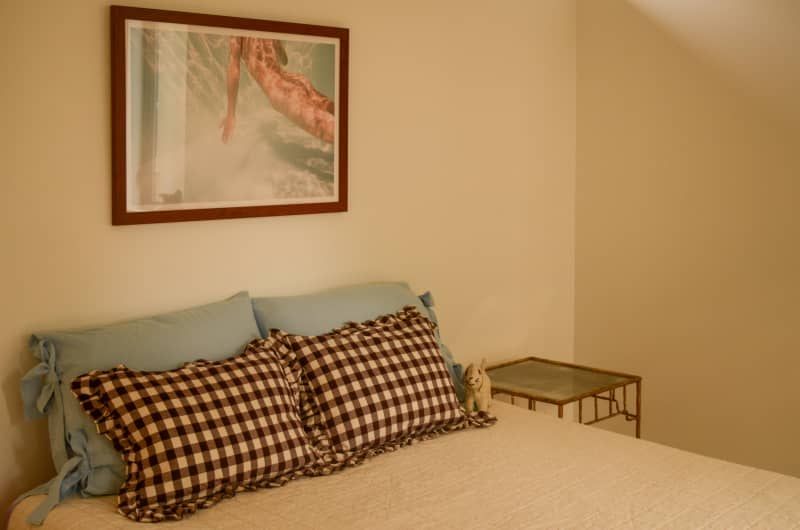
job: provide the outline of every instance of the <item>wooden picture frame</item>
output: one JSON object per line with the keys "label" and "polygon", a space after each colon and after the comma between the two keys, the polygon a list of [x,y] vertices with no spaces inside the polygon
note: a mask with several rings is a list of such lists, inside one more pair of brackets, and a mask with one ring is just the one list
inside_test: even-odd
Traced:
{"label": "wooden picture frame", "polygon": [[338,212],[348,211],[347,144],[349,29],[343,28],[118,6],[111,6],[112,160],[112,224],[117,225]]}

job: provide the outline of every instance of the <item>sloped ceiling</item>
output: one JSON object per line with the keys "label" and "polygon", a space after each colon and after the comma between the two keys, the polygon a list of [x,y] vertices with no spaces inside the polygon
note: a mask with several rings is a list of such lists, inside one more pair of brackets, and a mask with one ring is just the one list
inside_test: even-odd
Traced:
{"label": "sloped ceiling", "polygon": [[700,55],[735,85],[759,100],[778,119],[787,120],[800,127],[800,1],[794,0],[627,0],[654,22],[675,36],[684,45]]}

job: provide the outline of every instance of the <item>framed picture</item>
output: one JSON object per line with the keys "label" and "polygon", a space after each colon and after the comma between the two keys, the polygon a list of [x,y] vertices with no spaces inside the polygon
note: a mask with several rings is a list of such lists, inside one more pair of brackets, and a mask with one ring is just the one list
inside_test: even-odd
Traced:
{"label": "framed picture", "polygon": [[111,7],[112,113],[112,221],[115,225],[347,211],[347,133],[348,29],[342,28],[116,6]]}

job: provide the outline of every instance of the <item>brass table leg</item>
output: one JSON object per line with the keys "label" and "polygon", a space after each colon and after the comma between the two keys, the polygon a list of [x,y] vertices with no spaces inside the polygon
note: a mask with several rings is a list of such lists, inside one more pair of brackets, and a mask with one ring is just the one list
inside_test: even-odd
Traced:
{"label": "brass table leg", "polygon": [[636,438],[641,438],[641,422],[642,416],[641,393],[641,380],[636,382],[636,411],[637,409],[636,418]]}

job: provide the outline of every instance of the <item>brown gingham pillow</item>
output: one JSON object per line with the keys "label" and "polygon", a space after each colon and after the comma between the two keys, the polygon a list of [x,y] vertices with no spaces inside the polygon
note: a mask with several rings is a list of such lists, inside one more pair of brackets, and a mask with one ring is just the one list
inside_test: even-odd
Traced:
{"label": "brown gingham pillow", "polygon": [[290,347],[286,366],[299,366],[304,390],[303,416],[307,430],[317,449],[335,453],[334,459],[339,460],[392,444],[397,446],[430,433],[452,430],[466,426],[469,421],[461,407],[445,364],[438,350],[433,323],[411,305],[396,313],[361,323],[351,323],[323,335],[315,336],[291,335],[275,330],[270,334]]}
{"label": "brown gingham pillow", "polygon": [[296,379],[279,360],[273,340],[252,342],[243,354],[220,362],[197,361],[168,372],[140,372],[122,366],[106,371],[95,371],[78,377],[72,383],[71,390],[96,424],[98,432],[106,436],[121,453],[126,466],[127,477],[119,492],[118,511],[132,520],[153,522],[168,519],[181,519],[183,515],[211,505],[242,490],[281,485],[290,479],[303,474],[305,468],[315,460],[298,415],[298,385]]}

